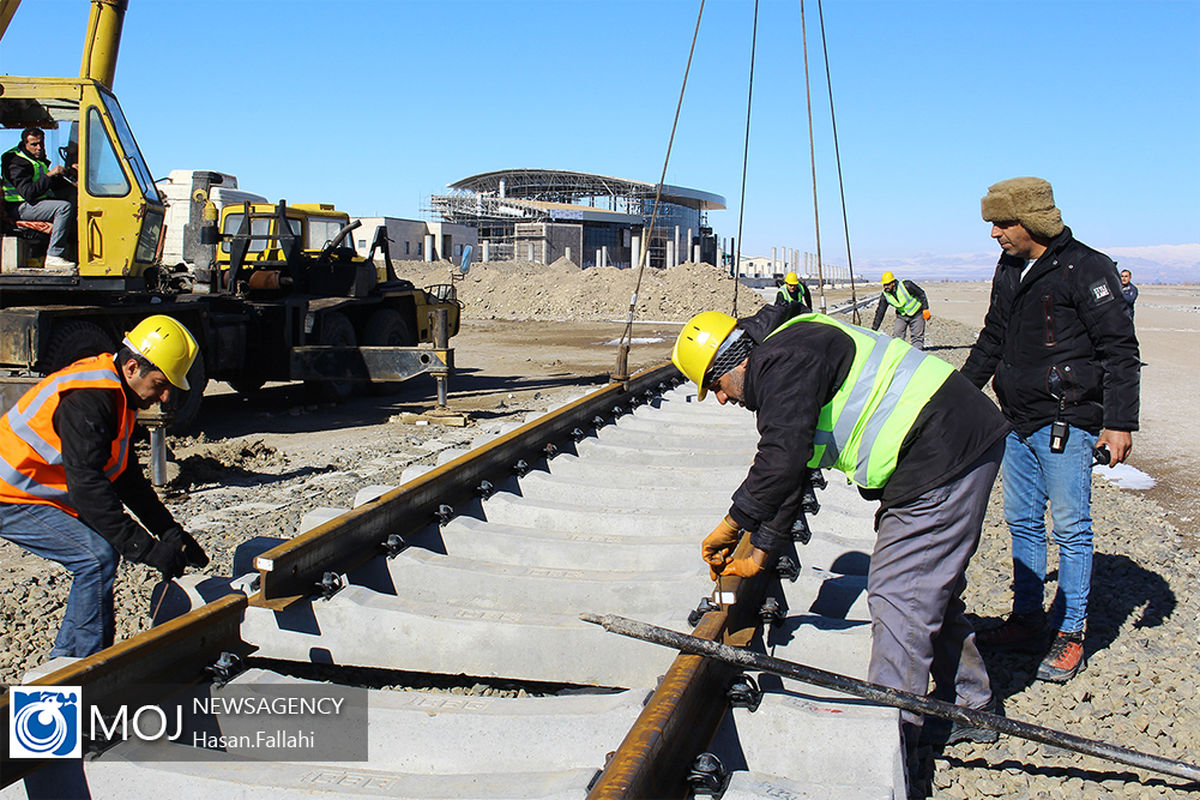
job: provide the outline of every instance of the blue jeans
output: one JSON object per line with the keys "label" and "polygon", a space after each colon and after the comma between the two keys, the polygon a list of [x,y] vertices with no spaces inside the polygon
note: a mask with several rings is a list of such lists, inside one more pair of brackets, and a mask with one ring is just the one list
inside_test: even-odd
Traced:
{"label": "blue jeans", "polygon": [[110,646],[114,640],[115,622],[113,586],[120,557],[109,542],[79,520],[55,507],[42,504],[0,504],[0,536],[35,554],[62,564],[73,576],[63,620],[49,657],[66,656],[83,657]]}
{"label": "blue jeans", "polygon": [[1050,503],[1054,539],[1059,549],[1058,589],[1051,610],[1050,623],[1062,632],[1073,633],[1082,631],[1085,623],[1092,571],[1093,539],[1090,511],[1092,452],[1097,437],[1071,425],[1064,453],[1050,452],[1050,429],[1048,425],[1026,437],[1014,432],[1008,434],[1002,469],[1004,513],[1012,537],[1014,613],[1028,613],[1042,609],[1047,566],[1046,503]]}
{"label": "blue jeans", "polygon": [[48,221],[53,223],[48,246],[47,255],[70,259],[74,235],[75,219],[75,206],[71,201],[54,199],[44,199],[33,203],[22,202],[16,208],[16,219],[31,221]]}

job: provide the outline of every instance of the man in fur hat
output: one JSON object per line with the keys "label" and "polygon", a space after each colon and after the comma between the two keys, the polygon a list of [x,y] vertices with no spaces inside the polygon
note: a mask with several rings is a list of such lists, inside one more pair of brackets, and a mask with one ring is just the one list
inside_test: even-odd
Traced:
{"label": "man in fur hat", "polygon": [[[1014,600],[1011,614],[1001,627],[978,632],[978,642],[985,647],[1031,649],[1045,654],[1036,676],[1042,680],[1065,683],[1085,667],[1084,635],[1092,569],[1091,474],[1094,447],[1106,448],[1112,464],[1124,462],[1132,447],[1131,432],[1138,429],[1139,393],[1139,349],[1113,260],[1075,239],[1055,206],[1051,185],[1041,178],[1021,177],[994,184],[981,202],[982,215],[1003,252],[995,272],[990,305],[983,328],[961,372],[980,388],[991,379],[1000,405],[1013,430],[1008,434],[1002,469],[1005,516],[1012,538]],[[1059,548],[1058,589],[1048,615],[1044,607],[1047,549],[1044,515],[1049,500],[1055,541]]]}

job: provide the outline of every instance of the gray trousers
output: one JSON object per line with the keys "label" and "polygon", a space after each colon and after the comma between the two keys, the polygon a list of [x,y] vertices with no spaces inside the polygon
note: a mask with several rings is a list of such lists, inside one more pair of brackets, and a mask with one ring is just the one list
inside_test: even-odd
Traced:
{"label": "gray trousers", "polygon": [[52,227],[48,247],[47,255],[68,258],[71,254],[75,223],[75,205],[68,200],[44,199],[33,203],[21,202],[16,208],[17,219],[29,221],[52,221]]}
{"label": "gray trousers", "polygon": [[[922,695],[928,694],[931,674],[940,694],[948,700],[951,686],[956,704],[978,709],[991,703],[991,689],[986,668],[976,646],[973,628],[965,616],[962,599],[968,562],[977,549],[989,495],[1003,456],[1004,439],[1000,440],[957,478],[881,515],[868,578],[868,604],[872,621],[872,650],[867,678],[872,682]],[[903,711],[902,720],[913,725],[920,725],[920,716]]]}
{"label": "gray trousers", "polygon": [[925,319],[920,311],[912,317],[905,317],[897,313],[895,317],[893,333],[893,338],[904,340],[907,332],[911,334],[908,338],[912,346],[919,351],[924,349]]}

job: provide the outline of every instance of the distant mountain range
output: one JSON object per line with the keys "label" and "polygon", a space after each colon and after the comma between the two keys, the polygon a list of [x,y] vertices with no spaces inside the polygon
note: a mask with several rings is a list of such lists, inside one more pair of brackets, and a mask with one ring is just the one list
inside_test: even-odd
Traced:
{"label": "distant mountain range", "polygon": [[[1096,246],[1118,262],[1118,269],[1130,269],[1135,284],[1158,283],[1165,284],[1200,283],[1200,244],[1185,244],[1132,247],[1110,247]],[[864,268],[856,264],[856,272],[864,271],[869,279],[874,272],[891,271],[903,277],[922,278],[928,280],[960,280],[965,281],[990,280],[998,257],[998,249],[986,252],[947,254],[924,253],[905,258],[870,260]]]}

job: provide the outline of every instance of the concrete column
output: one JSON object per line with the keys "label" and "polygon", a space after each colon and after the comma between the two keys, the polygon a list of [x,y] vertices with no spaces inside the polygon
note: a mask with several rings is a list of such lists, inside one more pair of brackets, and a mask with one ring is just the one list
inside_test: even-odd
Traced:
{"label": "concrete column", "polygon": [[670,248],[671,258],[669,262],[670,267],[677,266],[678,262],[677,258],[680,253],[680,229],[678,225],[674,226],[673,248]]}
{"label": "concrete column", "polygon": [[641,257],[641,237],[638,235],[631,235],[631,268],[635,268],[639,265]]}
{"label": "concrete column", "polygon": [[695,244],[692,248],[692,257],[691,259],[693,263],[701,263],[701,244]]}
{"label": "concrete column", "polygon": [[434,253],[435,249],[434,245],[435,241],[435,236],[431,234],[426,234],[424,237],[424,259],[426,262],[430,262],[434,261]]}
{"label": "concrete column", "polygon": [[675,242],[672,240],[667,240],[666,245],[666,263],[668,267],[676,266],[675,259]]}
{"label": "concrete column", "polygon": [[572,251],[569,246],[564,248],[565,258],[570,261],[572,257]]}
{"label": "concrete column", "polygon": [[485,240],[481,245],[481,260],[485,263],[489,262],[490,258],[490,242]]}
{"label": "concrete column", "polygon": [[778,272],[778,263],[777,248],[772,246],[771,251],[771,271],[774,275],[774,273]]}
{"label": "concrete column", "polygon": [[534,254],[534,243],[527,243],[527,260],[533,263],[535,259]]}
{"label": "concrete column", "polygon": [[602,253],[601,249],[596,249],[595,254],[594,262],[594,266],[598,267],[602,265]]}
{"label": "concrete column", "polygon": [[690,259],[692,251],[693,231],[691,228],[687,228],[686,241],[681,251],[685,259]]}

